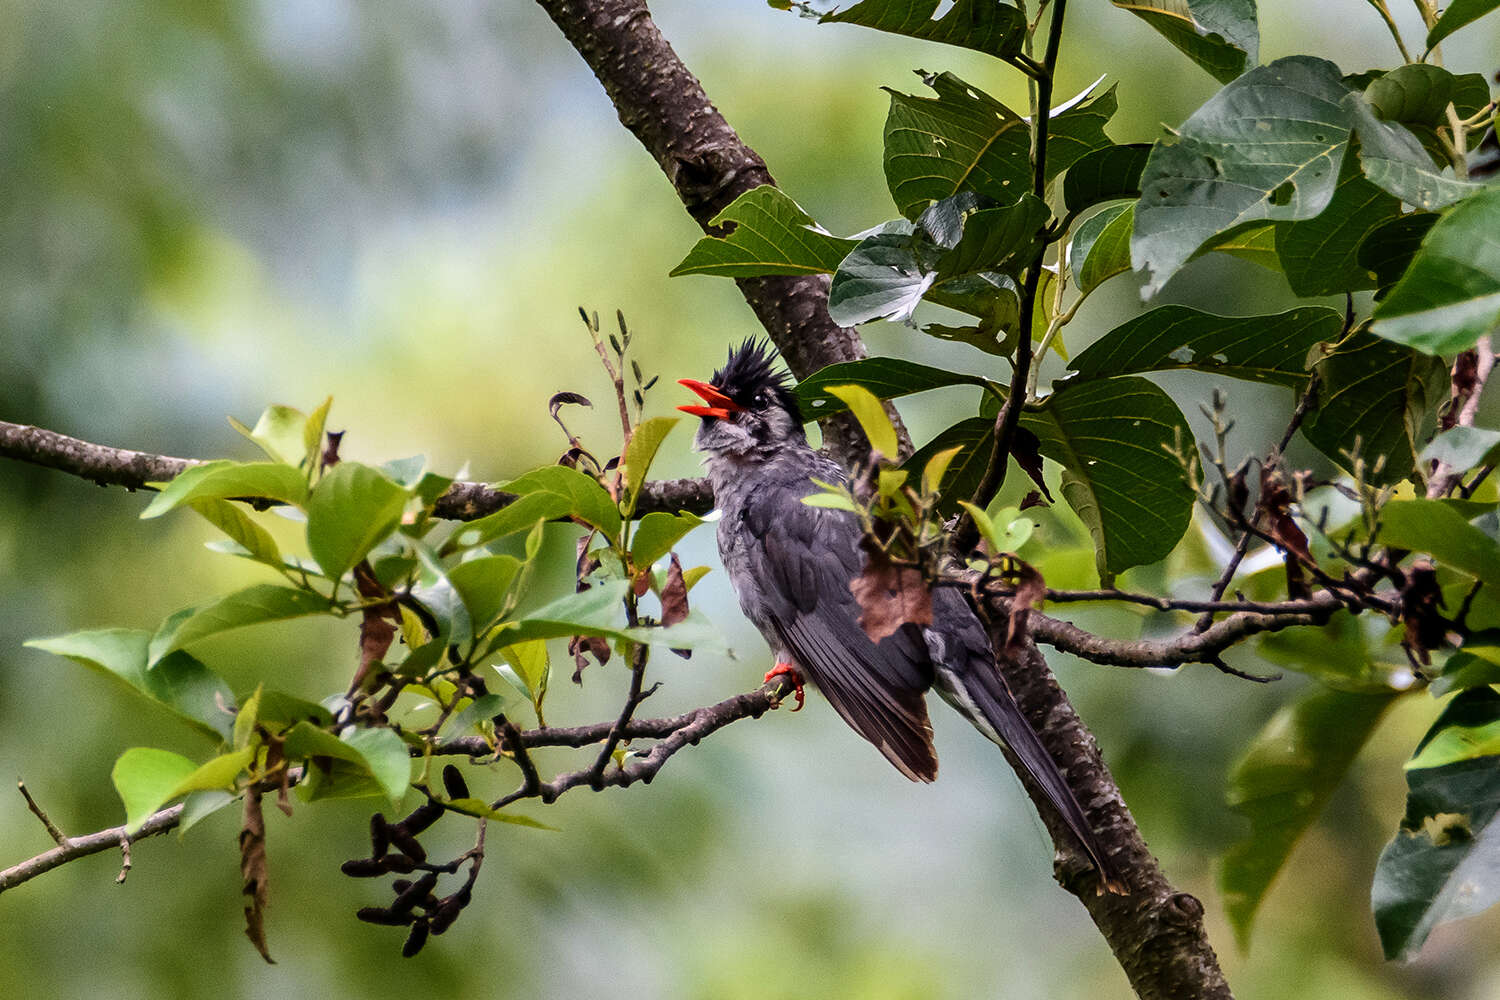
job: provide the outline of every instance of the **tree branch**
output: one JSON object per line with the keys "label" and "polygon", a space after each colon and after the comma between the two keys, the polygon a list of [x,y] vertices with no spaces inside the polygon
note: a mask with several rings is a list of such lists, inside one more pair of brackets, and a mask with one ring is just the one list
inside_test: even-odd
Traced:
{"label": "tree branch", "polygon": [[69,839],[58,846],[0,872],[0,893],[12,888],[76,859],[109,850],[126,848],[135,841],[168,832],[179,824],[184,806],[180,804],[155,812],[132,834],[127,834],[124,825]]}

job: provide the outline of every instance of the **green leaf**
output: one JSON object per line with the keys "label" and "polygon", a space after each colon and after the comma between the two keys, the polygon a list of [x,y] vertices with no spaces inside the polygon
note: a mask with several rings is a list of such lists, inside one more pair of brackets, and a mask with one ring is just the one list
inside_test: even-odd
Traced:
{"label": "green leaf", "polygon": [[1139,198],[1141,177],[1151,150],[1150,144],[1110,145],[1094,150],[1078,158],[1069,168],[1063,184],[1064,203],[1069,212],[1079,212],[1097,203],[1118,199]]}
{"label": "green leaf", "polygon": [[890,459],[895,459],[899,454],[899,443],[897,434],[879,398],[863,386],[851,384],[827,386],[826,391],[841,400],[851,411],[865,433],[873,449]]}
{"label": "green leaf", "polygon": [[798,383],[795,390],[801,411],[806,419],[820,418],[846,410],[846,405],[839,397],[827,394],[828,387],[835,385],[855,385],[863,387],[881,399],[890,399],[938,388],[960,385],[988,386],[993,384],[983,377],[928,366],[896,358],[875,357],[828,365]]}
{"label": "green leaf", "polygon": [[1227,911],[1241,948],[1248,947],[1254,916],[1269,887],[1301,837],[1321,813],[1357,755],[1396,696],[1392,694],[1359,694],[1318,687],[1278,711],[1259,733],[1230,772],[1227,794],[1228,804],[1251,822],[1248,832],[1225,852],[1219,879]]}
{"label": "green leaf", "polygon": [[1413,124],[1437,125],[1446,122],[1446,107],[1454,100],[1458,79],[1443,67],[1422,63],[1410,63],[1395,68],[1370,82],[1363,92],[1375,113],[1382,120]]}
{"label": "green leaf", "polygon": [[253,429],[246,429],[243,424],[231,418],[231,425],[264,451],[272,461],[295,466],[301,464],[308,450],[304,441],[309,419],[299,409],[282,405],[271,405],[263,412]]}
{"label": "green leaf", "polygon": [[1210,240],[1194,253],[1194,259],[1210,252],[1222,252],[1258,265],[1273,271],[1281,271],[1280,259],[1276,252],[1276,234],[1278,223],[1251,223],[1234,229]]}
{"label": "green leaf", "polygon": [[167,750],[145,747],[135,747],[125,751],[116,762],[112,771],[112,780],[125,807],[127,832],[134,832],[153,813],[170,799],[175,788],[196,771],[197,767],[189,758]]}
{"label": "green leaf", "polygon": [[546,639],[537,639],[511,644],[500,651],[506,661],[524,685],[527,693],[539,716],[545,699],[550,675],[550,659]]}
{"label": "green leaf", "polygon": [[827,306],[830,318],[842,326],[854,326],[877,319],[900,321],[909,319],[925,293],[937,278],[936,272],[921,265],[913,249],[913,237],[899,234],[877,234],[863,240],[842,262],[830,285]]}
{"label": "green leaf", "polygon": [[481,630],[505,610],[510,589],[523,565],[521,560],[511,555],[492,555],[470,559],[446,571],[449,582],[458,593],[466,608],[476,630]]}
{"label": "green leaf", "polygon": [[1114,146],[1102,129],[1117,110],[1116,86],[1112,86],[1103,93],[1089,97],[1061,111],[1054,110],[1049,120],[1046,169],[1043,176],[1048,183],[1064,171],[1090,154],[1106,150]]}
{"label": "green leaf", "polygon": [[1078,226],[1068,253],[1068,263],[1079,291],[1086,295],[1108,278],[1131,270],[1130,245],[1134,219],[1134,204],[1109,205]]}
{"label": "green leaf", "polygon": [[233,724],[231,745],[239,751],[249,746],[257,724],[262,689],[258,686],[255,692],[240,705]]}
{"label": "green leaf", "polygon": [[624,637],[622,600],[631,583],[625,580],[608,580],[586,590],[562,597],[532,612],[522,619],[497,626],[493,631],[493,638],[485,656],[490,655],[505,646],[532,639],[558,638],[579,635],[598,635],[610,638]]}
{"label": "green leaf", "polygon": [[380,790],[394,802],[403,797],[409,784],[410,770],[410,755],[406,745],[394,731],[383,728],[356,728],[340,738],[307,722],[298,722],[285,735],[285,754],[289,760],[303,760],[316,757],[326,757],[349,762],[374,779]]}
{"label": "green leaf", "polygon": [[1460,649],[1451,655],[1443,667],[1442,673],[1429,684],[1429,693],[1436,698],[1457,691],[1500,683],[1500,633],[1492,629],[1465,637]]}
{"label": "green leaf", "polygon": [[537,829],[558,832],[558,828],[522,814],[493,809],[485,801],[475,798],[449,800],[446,805],[451,809],[474,817]]}
{"label": "green leaf", "polygon": [[634,429],[624,451],[623,463],[620,470],[627,495],[631,498],[629,510],[633,511],[635,499],[645,481],[650,466],[665,437],[679,422],[679,417],[656,417],[641,422]]}
{"label": "green leaf", "polygon": [[228,461],[215,461],[190,467],[167,484],[140,515],[143,519],[157,517],[186,502],[201,499],[247,498],[275,500],[299,506],[307,501],[307,487],[303,475],[294,467],[279,463],[240,463]]}
{"label": "green leaf", "polygon": [[243,549],[248,557],[265,564],[280,569],[284,563],[278,546],[271,534],[235,505],[225,500],[210,498],[188,501],[190,506],[207,521],[222,530],[229,538]]}
{"label": "green leaf", "polygon": [[450,717],[443,727],[443,733],[460,735],[479,734],[485,736],[493,745],[494,729],[492,722],[494,716],[505,713],[508,703],[515,701],[513,696],[490,693],[472,700],[456,714]]}
{"label": "green leaf", "polygon": [[1027,26],[1025,18],[1018,8],[989,0],[959,0],[939,18],[933,18],[941,0],[865,0],[841,11],[831,11],[820,18],[820,23],[852,23],[891,33],[963,47],[1003,59],[1013,56],[1020,50]]}
{"label": "green leaf", "polygon": [[[1409,765],[1407,807],[1399,828],[1380,856],[1371,892],[1372,908],[1386,958],[1412,958],[1438,924],[1476,914],[1500,900],[1499,825],[1495,821],[1500,809],[1500,756],[1485,755],[1430,767]],[[1450,728],[1476,729],[1500,722],[1500,696],[1487,687],[1462,692],[1452,700],[1417,749],[1419,757]]]}
{"label": "green leaf", "polygon": [[1466,350],[1500,321],[1500,187],[1490,187],[1450,208],[1428,233],[1406,273],[1375,309],[1373,333],[1431,354],[1443,354]]}
{"label": "green leaf", "polygon": [[1179,133],[1155,143],[1141,179],[1142,196],[1137,205],[1132,255],[1137,270],[1150,271],[1146,294],[1154,294],[1199,248],[1216,235],[1250,221],[1312,219],[1324,210],[1333,196],[1353,124],[1351,112],[1341,102],[1350,93],[1334,63],[1306,56],[1291,56],[1252,70],[1222,89],[1183,124]]}
{"label": "green leaf", "polygon": [[537,523],[566,517],[572,514],[574,506],[571,496],[548,492],[538,492],[521,496],[496,512],[470,522],[456,530],[450,542],[444,547],[445,552],[458,546],[471,547],[518,532],[531,530]]}
{"label": "green leaf", "polygon": [[154,664],[168,654],[200,640],[230,630],[251,625],[331,612],[331,604],[326,597],[311,591],[274,584],[259,584],[228,595],[209,604],[193,610],[187,616],[170,618],[152,639],[150,647],[150,662]]}
{"label": "green leaf", "polygon": [[1483,185],[1454,178],[1451,174],[1437,171],[1424,163],[1365,155],[1361,160],[1364,175],[1375,185],[1419,209],[1430,211],[1438,210],[1459,202],[1485,189]]}
{"label": "green leaf", "polygon": [[709,223],[717,227],[733,223],[735,228],[725,237],[702,237],[669,275],[702,274],[736,277],[832,273],[856,244],[855,240],[837,238],[821,230],[807,213],[778,188],[770,185],[762,185],[739,196]]}
{"label": "green leaf", "polygon": [[684,536],[704,521],[700,518],[687,512],[677,515],[662,512],[653,512],[638,520],[631,539],[631,559],[638,568],[648,567],[669,553]]}
{"label": "green leaf", "polygon": [[1064,498],[1088,528],[1095,543],[1097,568],[1103,581],[1128,568],[1161,560],[1173,549],[1189,524],[1194,495],[1179,463],[1166,448],[1192,449],[1193,436],[1177,406],[1158,386],[1138,377],[1122,377],[1063,386],[1035,410],[1024,410],[1020,422],[1039,437],[1041,454],[1063,466],[1061,485]]}
{"label": "green leaf", "polygon": [[1500,460],[1500,430],[1457,425],[1436,437],[1423,451],[1420,457],[1421,462],[1440,461],[1459,471],[1475,468],[1483,464],[1493,464]]}
{"label": "green leaf", "polygon": [[[1427,356],[1360,331],[1316,364],[1320,379],[1316,408],[1303,423],[1302,432],[1306,439],[1336,463],[1348,468],[1350,459],[1343,453],[1358,448],[1366,463],[1368,480],[1378,486],[1396,483],[1412,474],[1421,441],[1425,441],[1436,407],[1448,397],[1446,368],[1439,359]],[[1384,467],[1377,473],[1373,466],[1378,458],[1384,458]]]}
{"label": "green leaf", "polygon": [[923,491],[928,494],[938,491],[950,464],[962,449],[958,446],[953,446],[935,453],[923,464],[921,479]]}
{"label": "green leaf", "polygon": [[1380,541],[1389,546],[1403,548],[1427,554],[1443,565],[1490,583],[1500,581],[1500,544],[1464,519],[1462,515],[1439,501],[1418,498],[1388,502],[1380,511]]}
{"label": "green leaf", "polygon": [[1070,367],[1082,379],[1100,379],[1122,374],[1181,369],[1208,371],[1242,379],[1299,388],[1307,382],[1306,358],[1315,344],[1336,339],[1343,325],[1343,316],[1335,310],[1319,307],[1300,307],[1276,315],[1249,317],[1222,317],[1183,306],[1173,305],[1156,308],[1113,329],[1071,360]]}
{"label": "green leaf", "polygon": [[309,415],[304,426],[303,439],[303,450],[308,470],[316,469],[320,463],[325,429],[328,415],[334,398],[330,395]]}
{"label": "green leaf", "polygon": [[1368,235],[1358,251],[1357,261],[1359,265],[1375,274],[1378,288],[1387,290],[1398,281],[1410,265],[1424,238],[1438,219],[1439,215],[1429,212],[1414,212],[1403,215],[1380,226]]}
{"label": "green leaf", "polygon": [[1398,218],[1401,206],[1399,200],[1367,181],[1355,157],[1345,156],[1337,187],[1329,204],[1317,217],[1308,220],[1276,224],[1275,245],[1280,264],[1294,293],[1302,298],[1374,288],[1378,278],[1359,262],[1359,251],[1366,238],[1382,226]]}
{"label": "green leaf", "polygon": [[1048,221],[1050,214],[1045,204],[1028,192],[1013,205],[976,211],[965,217],[961,239],[938,259],[936,269],[941,278],[948,279],[983,272],[1016,272],[1030,262],[1037,237]]}
{"label": "green leaf", "polygon": [[319,481],[308,500],[306,535],[309,550],[330,579],[337,580],[350,570],[382,540],[396,529],[408,496],[407,491],[373,468],[358,463],[345,461],[336,466]]}
{"label": "green leaf", "polygon": [[994,418],[974,417],[960,421],[946,429],[916,451],[902,466],[914,472],[921,470],[938,454],[956,448],[960,449],[944,470],[940,486],[941,495],[939,510],[946,516],[960,511],[959,502],[971,496],[978,487],[986,470],[993,445]]}
{"label": "green leaf", "polygon": [[624,630],[624,636],[632,641],[675,650],[681,649],[703,651],[711,654],[728,655],[729,650],[722,634],[705,615],[697,611],[691,611],[683,621],[667,627],[638,627]]}
{"label": "green leaf", "polygon": [[183,652],[174,653],[147,669],[147,661],[150,633],[141,630],[110,629],[76,632],[63,636],[27,641],[26,646],[69,658],[114,680],[122,682],[134,691],[163,706],[211,737],[232,740],[233,716],[219,707],[234,704],[233,693],[224,681],[198,660]]}
{"label": "green leaf", "polygon": [[186,833],[204,819],[234,802],[238,801],[238,797],[226,791],[216,789],[190,793],[184,800],[184,807],[177,826],[179,838],[185,837]]}
{"label": "green leaf", "polygon": [[1430,30],[1426,40],[1426,45],[1429,51],[1449,35],[1500,6],[1500,0],[1452,0]]}
{"label": "green leaf", "polygon": [[1013,203],[1031,187],[1030,130],[1025,120],[999,102],[950,73],[936,75],[921,74],[924,82],[936,92],[937,97],[923,98],[890,91],[891,105],[884,132],[884,164],[888,185],[900,213],[913,221],[931,204],[968,189],[1003,204]]}
{"label": "green leaf", "polygon": [[1254,65],[1258,57],[1258,30],[1255,0],[1113,0],[1115,6],[1128,10],[1144,20],[1168,41],[1222,83],[1227,83],[1242,73],[1247,65]]}
{"label": "green leaf", "polygon": [[[591,477],[574,469],[555,465],[535,469],[499,488],[519,495],[553,495],[567,500],[568,508],[564,513],[600,530],[611,540],[617,538],[622,522],[618,507],[605,490]],[[478,526],[483,522],[475,522],[470,528]]]}

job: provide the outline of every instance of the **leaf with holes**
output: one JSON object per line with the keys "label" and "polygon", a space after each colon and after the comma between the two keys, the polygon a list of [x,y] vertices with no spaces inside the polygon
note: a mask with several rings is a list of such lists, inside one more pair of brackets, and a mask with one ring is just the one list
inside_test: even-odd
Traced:
{"label": "leaf with holes", "polygon": [[1198,249],[1215,236],[1250,221],[1311,219],[1323,211],[1333,197],[1352,127],[1351,113],[1341,102],[1350,93],[1334,63],[1306,56],[1292,56],[1250,71],[1225,87],[1185,121],[1179,133],[1155,143],[1141,179],[1142,196],[1137,205],[1132,255],[1136,268],[1150,273],[1145,292],[1153,295]]}
{"label": "leaf with holes", "polygon": [[913,247],[913,237],[899,234],[878,234],[864,239],[842,262],[830,285],[827,301],[828,316],[841,326],[854,326],[877,319],[900,321],[909,319],[924,294],[937,278],[936,272],[921,266]]}
{"label": "leaf with holes", "polygon": [[1258,30],[1255,0],[1113,0],[1115,6],[1128,10],[1144,20],[1168,41],[1222,83],[1228,83],[1258,60]]}
{"label": "leaf with holes", "polygon": [[1111,148],[1114,144],[1102,130],[1119,107],[1114,85],[1103,93],[1089,97],[1061,111],[1054,110],[1049,122],[1045,180],[1049,182],[1064,171],[1090,154]]}
{"label": "leaf with holes", "polygon": [[1013,205],[971,212],[963,221],[962,237],[937,260],[936,270],[943,280],[986,272],[1017,272],[1032,259],[1037,238],[1051,216],[1043,202],[1028,193]]}
{"label": "leaf with holes", "polygon": [[[1413,474],[1417,454],[1430,435],[1437,408],[1448,396],[1448,371],[1440,358],[1431,357],[1363,332],[1355,334],[1316,364],[1320,377],[1316,406],[1300,429],[1309,442],[1342,467],[1349,468],[1348,452],[1358,449],[1366,464],[1366,479],[1377,485],[1393,484]],[[1376,460],[1384,460],[1382,469],[1375,471]]]}
{"label": "leaf with holes", "polygon": [[1019,52],[1027,27],[1025,17],[1016,7],[987,0],[959,0],[937,18],[934,14],[942,4],[940,0],[864,0],[848,8],[829,12],[820,18],[820,23],[850,23],[905,36],[963,47],[1003,59],[1013,56]]}
{"label": "leaf with holes", "polygon": [[1264,726],[1230,772],[1226,796],[1230,807],[1250,821],[1249,831],[1226,850],[1218,877],[1229,918],[1242,949],[1248,947],[1254,917],[1272,882],[1302,836],[1321,813],[1357,755],[1396,696],[1390,693],[1370,694],[1345,692],[1319,686],[1278,711]]}
{"label": "leaf with holes", "polygon": [[1082,379],[1106,378],[1122,374],[1181,369],[1207,371],[1247,380],[1301,388],[1309,377],[1304,363],[1315,344],[1336,339],[1344,323],[1340,312],[1320,307],[1301,307],[1276,315],[1249,317],[1223,317],[1182,306],[1163,306],[1133,319],[1106,334],[1072,360],[1070,367]]}
{"label": "leaf with holes", "polygon": [[717,227],[733,223],[735,228],[725,237],[703,236],[669,275],[702,274],[736,277],[833,273],[843,258],[857,245],[855,240],[837,238],[821,230],[810,216],[778,188],[764,184],[739,196],[709,223]]}

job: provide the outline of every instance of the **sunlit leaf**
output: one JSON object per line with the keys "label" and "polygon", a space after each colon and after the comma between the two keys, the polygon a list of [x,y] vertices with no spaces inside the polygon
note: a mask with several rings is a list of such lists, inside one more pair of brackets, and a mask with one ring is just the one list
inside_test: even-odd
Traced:
{"label": "sunlit leaf", "polygon": [[898,435],[879,398],[862,385],[829,385],[825,391],[841,400],[852,412],[874,449],[888,458],[894,459],[900,453]]}
{"label": "sunlit leaf", "polygon": [[268,565],[279,568],[283,565],[283,559],[278,546],[271,534],[237,506],[225,500],[210,498],[203,498],[187,502],[191,507],[206,520],[222,530],[229,538],[243,549],[248,557]]}
{"label": "sunlit leaf", "polygon": [[173,619],[151,640],[150,659],[153,664],[168,654],[197,641],[229,630],[265,622],[283,620],[330,612],[331,606],[326,597],[308,590],[273,584],[259,584],[228,595],[194,610],[187,616]]}
{"label": "sunlit leaf", "polygon": [[1380,511],[1380,540],[1388,545],[1425,553],[1443,565],[1485,581],[1500,581],[1500,544],[1442,502],[1421,498],[1389,501]]}
{"label": "sunlit leaf", "polygon": [[639,567],[650,566],[663,557],[692,529],[703,523],[702,519],[690,513],[672,514],[661,512],[652,512],[644,517],[636,524],[631,540],[631,554],[633,562]]}
{"label": "sunlit leaf", "polygon": [[307,500],[307,486],[303,475],[294,467],[279,463],[241,463],[226,461],[216,461],[190,467],[167,484],[141,514],[141,518],[155,518],[184,503],[198,499],[253,498],[279,501],[295,505],[302,505]]}
{"label": "sunlit leaf", "polygon": [[845,9],[828,12],[820,20],[824,23],[850,23],[911,37],[969,48],[999,58],[1013,57],[1019,50],[1027,27],[1025,18],[1017,7],[988,0],[959,0],[937,17],[933,16],[941,5],[940,0],[864,0]]}
{"label": "sunlit leaf", "polygon": [[[536,469],[499,487],[504,491],[521,495],[523,499],[530,496],[547,496],[560,497],[568,503],[566,514],[599,529],[610,539],[617,537],[621,526],[621,517],[617,506],[606,491],[591,477],[574,469],[554,465]],[[504,524],[511,530],[517,530],[523,525]],[[488,532],[489,537],[495,537],[492,524]],[[523,527],[530,527],[536,522],[534,518]],[[474,523],[470,528],[479,527],[483,521]]]}
{"label": "sunlit leaf", "polygon": [[856,244],[855,240],[837,238],[818,229],[814,220],[778,188],[764,184],[741,195],[710,221],[713,226],[735,225],[726,237],[703,236],[670,275],[705,274],[735,277],[832,273]]}
{"label": "sunlit leaf", "polygon": [[633,430],[625,450],[622,465],[620,470],[627,495],[632,498],[631,510],[634,506],[633,498],[637,497],[645,481],[650,466],[665,437],[678,424],[680,417],[656,417],[641,422]]}
{"label": "sunlit leaf", "polygon": [[330,579],[337,580],[370,552],[377,543],[397,528],[408,495],[407,491],[373,468],[347,461],[336,466],[319,481],[307,502],[308,518],[306,537],[309,550]]}

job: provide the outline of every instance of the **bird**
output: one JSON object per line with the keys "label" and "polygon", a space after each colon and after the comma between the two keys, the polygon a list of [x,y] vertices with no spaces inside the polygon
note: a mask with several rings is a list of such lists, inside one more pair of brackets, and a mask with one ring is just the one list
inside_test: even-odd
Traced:
{"label": "bird", "polygon": [[709,382],[680,378],[703,402],[677,408],[701,419],[693,444],[701,452],[720,516],[716,531],[721,559],[743,611],[775,652],[776,664],[765,680],[786,673],[795,684],[800,708],[803,678],[819,690],[842,719],[910,780],[933,782],[939,767],[924,694],[932,688],[994,743],[1009,748],[1076,837],[1101,878],[1101,889],[1120,890],[1115,870],[1067,782],[1020,709],[996,664],[986,631],[966,598],[952,588],[933,588],[931,625],[905,624],[877,644],[859,623],[860,607],[849,585],[863,569],[862,527],[850,511],[805,505],[801,500],[820,489],[813,481],[840,484],[849,480],[844,469],[808,444],[799,404],[769,342],[750,338],[734,349]]}

